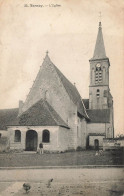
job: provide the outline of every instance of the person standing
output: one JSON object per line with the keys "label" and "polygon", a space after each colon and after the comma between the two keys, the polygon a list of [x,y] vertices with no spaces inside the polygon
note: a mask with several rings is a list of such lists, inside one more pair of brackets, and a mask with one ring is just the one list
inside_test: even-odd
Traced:
{"label": "person standing", "polygon": [[43,148],[43,144],[42,141],[39,145],[40,151],[40,155],[42,153],[43,154],[44,153]]}

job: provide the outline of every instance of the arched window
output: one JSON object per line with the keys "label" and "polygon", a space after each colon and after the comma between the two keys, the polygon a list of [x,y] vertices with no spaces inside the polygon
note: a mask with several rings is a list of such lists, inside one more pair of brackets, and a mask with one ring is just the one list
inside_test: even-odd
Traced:
{"label": "arched window", "polygon": [[96,94],[97,98],[101,97],[100,96],[100,91],[101,90],[97,89]]}
{"label": "arched window", "polygon": [[14,141],[17,142],[21,142],[21,131],[19,130],[15,130],[15,136]]}
{"label": "arched window", "polygon": [[50,141],[50,132],[47,130],[43,130],[42,138],[42,142],[47,143],[51,142]]}

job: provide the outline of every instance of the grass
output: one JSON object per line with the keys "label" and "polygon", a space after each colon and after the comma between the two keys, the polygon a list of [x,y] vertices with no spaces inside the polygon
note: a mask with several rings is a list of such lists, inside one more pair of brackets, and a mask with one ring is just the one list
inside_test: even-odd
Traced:
{"label": "grass", "polygon": [[36,154],[28,153],[30,154],[24,153],[6,153],[0,154],[0,167],[15,167],[34,166],[64,166],[83,165],[124,165],[123,151],[121,152],[117,151],[113,152],[111,151],[107,151],[103,152],[103,154],[99,156],[95,156],[95,151],[80,151],[78,152],[69,152],[57,154],[47,154],[39,155],[41,154]]}

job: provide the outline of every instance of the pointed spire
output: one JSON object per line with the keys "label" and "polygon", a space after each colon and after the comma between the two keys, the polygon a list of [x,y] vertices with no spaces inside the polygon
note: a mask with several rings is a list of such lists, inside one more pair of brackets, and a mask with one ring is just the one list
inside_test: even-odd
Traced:
{"label": "pointed spire", "polygon": [[46,57],[45,55],[44,61],[48,63],[49,62],[51,62],[50,58],[48,54],[49,53],[47,49],[46,53]]}
{"label": "pointed spire", "polygon": [[100,59],[107,58],[106,55],[104,44],[103,36],[102,31],[102,27],[101,22],[100,20],[99,25],[97,37],[95,48],[93,58],[91,59]]}

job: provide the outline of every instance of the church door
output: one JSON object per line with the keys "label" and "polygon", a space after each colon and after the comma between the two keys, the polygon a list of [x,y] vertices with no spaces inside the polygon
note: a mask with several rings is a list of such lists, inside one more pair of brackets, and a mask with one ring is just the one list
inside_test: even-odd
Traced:
{"label": "church door", "polygon": [[26,137],[26,150],[29,151],[36,151],[37,149],[37,141],[38,139],[37,132],[33,130],[29,130],[28,132],[27,130]]}
{"label": "church door", "polygon": [[95,150],[99,150],[99,141],[100,140],[96,139],[94,141],[94,146]]}

